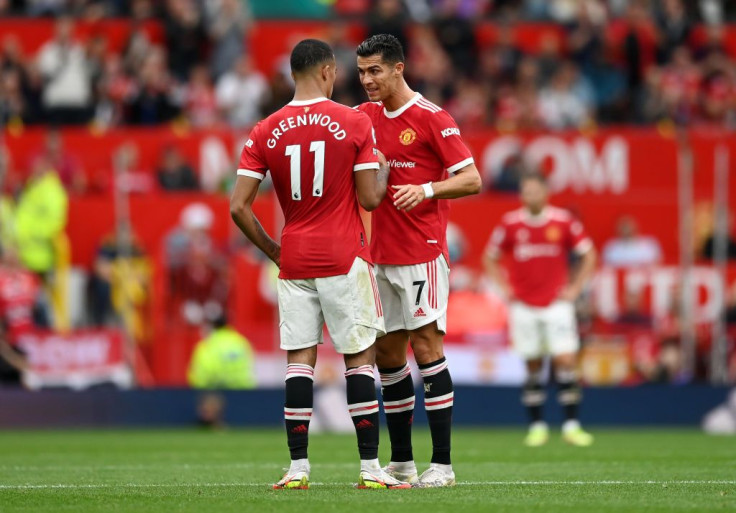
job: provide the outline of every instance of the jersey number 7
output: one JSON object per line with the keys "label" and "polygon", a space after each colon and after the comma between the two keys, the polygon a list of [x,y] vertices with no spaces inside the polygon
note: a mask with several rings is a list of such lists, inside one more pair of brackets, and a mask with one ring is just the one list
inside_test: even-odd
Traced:
{"label": "jersey number 7", "polygon": [[[288,145],[285,149],[285,155],[290,157],[291,196],[293,200],[299,201],[302,199],[301,186],[301,145]],[[314,153],[314,173],[312,193],[314,197],[321,197],[323,192],[325,152],[325,141],[311,141],[309,152]]]}

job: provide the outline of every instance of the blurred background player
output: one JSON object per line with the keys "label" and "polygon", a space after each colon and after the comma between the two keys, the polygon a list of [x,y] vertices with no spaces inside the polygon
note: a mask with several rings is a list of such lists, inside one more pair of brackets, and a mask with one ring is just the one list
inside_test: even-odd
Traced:
{"label": "blurred background player", "polygon": [[[520,189],[522,207],[503,216],[501,223],[492,233],[485,255],[486,271],[510,300],[509,316],[510,336],[514,347],[526,361],[527,380],[522,393],[522,402],[526,406],[531,422],[525,444],[532,447],[544,445],[549,439],[549,429],[543,418],[543,406],[546,398],[543,370],[544,357],[551,356],[558,389],[558,401],[564,407],[565,421],[562,428],[564,441],[574,445],[590,446],[594,438],[581,428],[578,417],[581,392],[577,374],[577,356],[580,345],[574,310],[574,304],[595,268],[596,252],[581,223],[565,210],[547,205],[548,191],[545,179],[541,174],[526,174],[521,178]],[[574,252],[581,259],[570,278],[568,270],[570,252]],[[503,254],[507,255],[509,278],[500,269],[499,260]]]}
{"label": "blurred background player", "polygon": [[[378,34],[363,41],[356,51],[360,79],[370,101],[357,107],[371,116],[376,133],[377,144],[391,166],[390,193],[372,215],[372,233],[371,250],[376,266],[377,282],[384,308],[387,335],[377,339],[377,363],[381,377],[383,398],[392,447],[391,461],[385,470],[399,479],[433,487],[454,485],[455,478],[450,459],[453,386],[443,350],[449,288],[449,259],[446,239],[449,205],[446,200],[479,193],[482,182],[470,152],[460,137],[460,131],[451,116],[408,86],[404,78],[404,52],[398,38],[385,34]],[[414,389],[406,353],[410,342],[424,381],[425,403],[433,444],[431,466],[418,478],[411,442],[411,428],[414,406]]]}
{"label": "blurred background player", "polygon": [[19,347],[20,337],[24,334],[31,332],[38,327],[34,325],[34,310],[40,287],[40,280],[32,273],[22,267],[13,248],[9,246],[0,246],[0,387],[7,386],[20,386],[23,382],[23,375],[29,365],[24,353]]}
{"label": "blurred background player", "polygon": [[[243,149],[236,183],[231,200],[232,218],[249,239],[280,267],[278,290],[281,347],[287,351],[285,418],[291,465],[284,477],[273,488],[305,488],[309,487],[308,432],[313,406],[313,382],[318,346],[325,322],[337,351],[345,356],[348,407],[357,433],[361,465],[358,488],[405,488],[409,486],[384,473],[378,462],[379,416],[373,372],[375,361],[374,341],[384,330],[381,306],[370,261],[370,253],[359,211],[359,203],[367,210],[375,210],[385,195],[389,169],[385,164],[380,166],[370,121],[364,114],[330,101],[336,76],[335,58],[332,49],[322,41],[308,39],[297,44],[289,57],[296,86],[293,101],[257,125]],[[251,209],[259,185],[269,169],[285,220],[280,246],[265,232]]]}

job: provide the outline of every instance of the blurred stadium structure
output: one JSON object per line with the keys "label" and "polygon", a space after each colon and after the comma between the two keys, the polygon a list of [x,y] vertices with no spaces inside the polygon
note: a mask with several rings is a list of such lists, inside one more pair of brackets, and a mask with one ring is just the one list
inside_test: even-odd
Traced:
{"label": "blurred stadium structure", "polygon": [[[484,175],[484,193],[453,205],[450,240],[453,268],[447,349],[457,383],[514,385],[523,381],[523,364],[507,347],[505,304],[482,275],[481,257],[491,230],[503,212],[515,207],[518,175],[526,169],[541,169],[549,176],[555,203],[581,217],[604,258],[594,284],[577,306],[585,345],[581,361],[583,379],[593,385],[708,382],[721,385],[736,383],[736,236],[734,232],[736,139],[736,10],[732,2],[712,0],[435,0],[249,0],[0,0],[0,233],[4,255],[0,287],[27,270],[38,282],[32,326],[7,331],[6,339],[26,354],[25,382],[29,387],[64,386],[77,389],[108,381],[122,387],[184,386],[188,359],[206,321],[226,310],[235,327],[249,338],[257,352],[257,379],[261,386],[280,386],[284,356],[278,350],[274,284],[276,273],[240,235],[229,219],[228,196],[241,146],[252,124],[291,99],[287,57],[293,43],[310,36],[331,42],[341,69],[334,100],[351,105],[365,100],[354,70],[354,48],[368,33],[392,32],[407,44],[409,83],[456,117]],[[267,190],[255,205],[268,230],[277,232],[280,220],[275,199]],[[321,359],[323,382],[333,382],[342,364],[338,357]],[[33,210],[37,205],[59,204],[58,213]],[[53,255],[51,263],[36,265],[40,251]],[[8,264],[16,253],[26,270]],[[50,229],[63,218],[66,228]]]}

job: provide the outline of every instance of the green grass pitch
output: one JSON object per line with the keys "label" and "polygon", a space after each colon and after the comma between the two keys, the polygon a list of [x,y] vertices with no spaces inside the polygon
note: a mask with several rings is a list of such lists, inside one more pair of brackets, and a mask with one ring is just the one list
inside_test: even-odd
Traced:
{"label": "green grass pitch", "polygon": [[[218,512],[386,512],[390,511],[431,513],[483,511],[502,512],[689,512],[736,511],[736,441],[726,437],[709,437],[693,430],[594,430],[596,445],[585,449],[566,446],[556,435],[545,448],[533,449],[522,447],[522,430],[455,429],[453,455],[458,485],[451,489],[359,490],[351,488],[358,475],[357,452],[353,435],[313,435],[311,440],[312,486],[308,491],[273,491],[269,485],[279,478],[288,458],[283,431],[275,430],[231,430],[217,433],[196,431],[64,431],[0,432],[0,512]],[[426,466],[430,444],[427,430],[416,431],[415,452],[421,467]],[[381,461],[385,463],[388,453],[387,442],[381,449]]]}

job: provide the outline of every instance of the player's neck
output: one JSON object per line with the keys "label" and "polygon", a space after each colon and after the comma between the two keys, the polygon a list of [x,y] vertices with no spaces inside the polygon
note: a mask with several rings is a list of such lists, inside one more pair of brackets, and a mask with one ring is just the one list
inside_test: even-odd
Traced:
{"label": "player's neck", "polygon": [[325,93],[317,84],[311,83],[297,83],[295,87],[295,91],[293,101],[306,101],[326,97]]}
{"label": "player's neck", "polygon": [[404,81],[391,96],[383,100],[383,104],[387,111],[392,112],[398,110],[414,98],[416,92],[409,88],[408,84]]}
{"label": "player's neck", "polygon": [[531,216],[536,217],[540,215],[544,212],[545,208],[545,204],[541,206],[532,208],[527,206],[526,209],[527,211]]}

